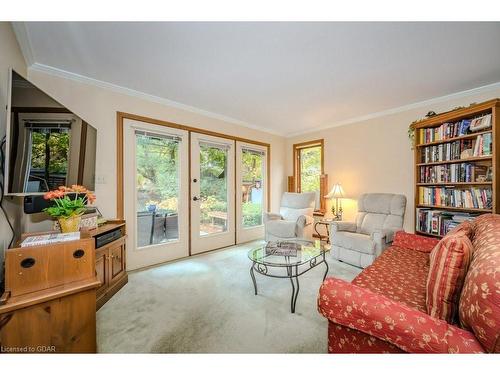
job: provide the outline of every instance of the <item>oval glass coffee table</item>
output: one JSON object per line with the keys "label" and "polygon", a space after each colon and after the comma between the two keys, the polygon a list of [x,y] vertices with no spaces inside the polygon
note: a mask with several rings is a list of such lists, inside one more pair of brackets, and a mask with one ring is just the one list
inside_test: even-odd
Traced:
{"label": "oval glass coffee table", "polygon": [[291,308],[291,312],[294,313],[297,299],[300,288],[299,277],[313,268],[323,263],[325,264],[326,268],[323,278],[323,282],[328,272],[329,268],[326,258],[326,253],[330,250],[321,245],[319,241],[314,242],[303,240],[289,240],[285,241],[271,241],[249,251],[248,256],[252,263],[250,270],[251,277],[254,285],[255,295],[257,295],[257,285],[255,276],[255,272],[265,276],[276,278],[289,278],[292,285]]}

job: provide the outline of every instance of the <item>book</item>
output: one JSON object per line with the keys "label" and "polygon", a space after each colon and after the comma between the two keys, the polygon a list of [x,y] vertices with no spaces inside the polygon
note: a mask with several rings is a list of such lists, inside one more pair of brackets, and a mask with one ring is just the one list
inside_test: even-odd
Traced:
{"label": "book", "polygon": [[480,214],[460,213],[456,213],[448,211],[435,210],[426,208],[417,208],[416,213],[416,227],[417,231],[438,236],[444,236],[451,230],[460,224],[465,221],[470,221],[477,217]]}
{"label": "book", "polygon": [[78,240],[80,239],[80,232],[71,232],[67,233],[55,233],[42,235],[28,236],[21,242],[20,247],[29,247],[34,246],[45,245],[62,242],[66,242]]}
{"label": "book", "polygon": [[474,187],[461,189],[453,187],[419,187],[419,204],[446,207],[485,209],[492,209],[492,188],[480,188]]}
{"label": "book", "polygon": [[470,128],[471,132],[473,132],[483,130],[489,128],[492,124],[491,122],[492,118],[492,114],[488,114],[477,118],[474,118],[470,124]]}

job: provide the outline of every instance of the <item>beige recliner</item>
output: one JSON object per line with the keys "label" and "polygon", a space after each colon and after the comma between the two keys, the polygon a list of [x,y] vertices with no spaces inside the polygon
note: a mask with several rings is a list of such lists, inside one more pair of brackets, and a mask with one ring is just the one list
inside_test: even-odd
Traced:
{"label": "beige recliner", "polygon": [[312,233],[313,215],[315,204],[316,192],[304,193],[291,193],[285,192],[282,197],[280,207],[280,213],[267,213],[264,215],[265,231],[265,241],[271,241],[282,240],[305,239],[307,240],[312,239]]}
{"label": "beige recliner", "polygon": [[380,193],[371,193],[361,195],[358,201],[358,211],[355,222],[335,222],[331,224],[330,241],[332,245],[331,252],[333,258],[356,266],[364,268],[370,265],[392,241],[395,232],[402,230],[405,210],[406,206],[406,198],[404,195]]}

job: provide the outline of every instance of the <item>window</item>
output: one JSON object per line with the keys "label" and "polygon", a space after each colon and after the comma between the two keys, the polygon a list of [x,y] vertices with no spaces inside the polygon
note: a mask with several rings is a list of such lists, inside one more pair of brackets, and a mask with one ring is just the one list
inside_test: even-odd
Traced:
{"label": "window", "polygon": [[50,124],[26,123],[26,128],[30,146],[29,163],[23,191],[30,192],[43,192],[55,189],[62,185],[66,185],[68,170],[68,163],[70,139],[69,134],[69,124]]}
{"label": "window", "polygon": [[264,191],[264,173],[265,153],[257,150],[242,148],[242,179],[241,183],[242,189],[242,223],[244,228],[256,227],[262,225],[263,221]]}
{"label": "window", "polygon": [[228,153],[229,147],[225,145],[210,144],[202,141],[200,144],[200,198],[200,236],[222,233],[228,231],[228,177]]}
{"label": "window", "polygon": [[293,146],[294,158],[294,174],[293,178],[294,182],[294,191],[299,192],[316,192],[316,204],[315,211],[320,212],[324,212],[325,207],[324,196],[327,192],[324,192],[324,168],[323,153],[324,144],[323,140],[317,140],[296,144]]}
{"label": "window", "polygon": [[142,247],[179,240],[178,215],[179,183],[179,146],[180,138],[163,134],[155,134],[139,130],[135,130],[136,154],[136,194],[137,236],[137,247]]}

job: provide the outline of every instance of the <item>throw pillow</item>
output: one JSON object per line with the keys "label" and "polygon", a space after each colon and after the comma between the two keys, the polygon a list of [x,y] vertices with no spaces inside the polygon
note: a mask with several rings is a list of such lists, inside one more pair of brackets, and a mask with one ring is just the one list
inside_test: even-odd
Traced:
{"label": "throw pillow", "polygon": [[426,305],[428,314],[436,318],[444,320],[450,323],[456,323],[458,315],[457,312],[458,305],[458,301],[466,274],[471,260],[473,250],[473,246],[469,238],[472,231],[470,222],[465,222],[446,235],[435,247],[430,254],[430,265],[426,288]]}

